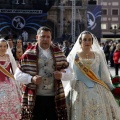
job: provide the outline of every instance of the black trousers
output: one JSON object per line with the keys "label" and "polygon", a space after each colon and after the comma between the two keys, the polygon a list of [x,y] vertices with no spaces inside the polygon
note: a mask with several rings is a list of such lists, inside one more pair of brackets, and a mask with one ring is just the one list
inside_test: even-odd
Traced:
{"label": "black trousers", "polygon": [[57,116],[55,108],[55,103],[54,96],[37,96],[36,99],[35,106],[33,112],[33,119],[31,120],[58,120],[57,117]]}
{"label": "black trousers", "polygon": [[114,64],[115,70],[115,75],[119,75],[118,74],[120,63],[118,64]]}

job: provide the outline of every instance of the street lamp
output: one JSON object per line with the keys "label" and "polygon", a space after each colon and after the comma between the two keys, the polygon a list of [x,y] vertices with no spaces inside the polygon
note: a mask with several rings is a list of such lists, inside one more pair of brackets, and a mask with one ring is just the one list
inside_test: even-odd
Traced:
{"label": "street lamp", "polygon": [[113,28],[111,25],[110,29],[110,33],[111,31],[114,35],[114,39],[116,40],[116,34],[120,32],[120,27],[118,28],[117,28],[116,24]]}

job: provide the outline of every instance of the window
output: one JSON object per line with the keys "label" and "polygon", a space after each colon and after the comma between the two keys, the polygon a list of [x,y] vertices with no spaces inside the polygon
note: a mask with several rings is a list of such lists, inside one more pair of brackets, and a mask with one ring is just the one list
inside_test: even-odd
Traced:
{"label": "window", "polygon": [[107,17],[102,17],[101,20],[103,21],[107,21]]}
{"label": "window", "polygon": [[112,17],[112,21],[118,21],[118,17]]}
{"label": "window", "polygon": [[119,6],[119,2],[112,2],[112,6]]}
{"label": "window", "polygon": [[107,2],[101,2],[101,5],[106,6],[107,6]]}
{"label": "window", "polygon": [[118,15],[118,9],[113,9],[112,11],[112,15]]}
{"label": "window", "polygon": [[118,26],[117,24],[111,24],[111,27],[114,29],[116,25],[116,29]]}
{"label": "window", "polygon": [[107,9],[103,9],[102,11],[102,15],[107,15]]}
{"label": "window", "polygon": [[107,29],[107,25],[105,24],[101,24],[101,29],[105,29],[103,30]]}

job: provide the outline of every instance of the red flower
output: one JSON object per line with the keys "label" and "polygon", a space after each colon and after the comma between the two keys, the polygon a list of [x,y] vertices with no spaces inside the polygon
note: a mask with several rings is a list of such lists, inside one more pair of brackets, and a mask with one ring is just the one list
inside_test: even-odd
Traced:
{"label": "red flower", "polygon": [[112,79],[112,83],[115,85],[120,83],[120,78],[119,77],[115,77]]}
{"label": "red flower", "polygon": [[120,88],[118,87],[117,87],[112,91],[115,97],[120,97]]}

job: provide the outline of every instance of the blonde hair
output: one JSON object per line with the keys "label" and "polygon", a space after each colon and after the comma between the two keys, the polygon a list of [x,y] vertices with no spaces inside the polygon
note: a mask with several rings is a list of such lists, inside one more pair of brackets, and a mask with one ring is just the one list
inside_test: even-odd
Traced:
{"label": "blonde hair", "polygon": [[119,42],[116,46],[116,50],[120,50],[120,44]]}

